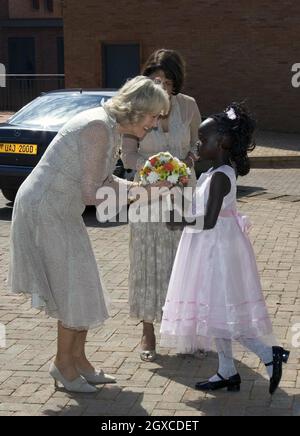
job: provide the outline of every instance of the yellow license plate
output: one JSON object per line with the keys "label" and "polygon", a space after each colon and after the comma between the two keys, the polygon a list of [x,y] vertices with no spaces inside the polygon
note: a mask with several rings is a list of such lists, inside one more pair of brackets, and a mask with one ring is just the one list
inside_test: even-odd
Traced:
{"label": "yellow license plate", "polygon": [[38,146],[35,144],[24,144],[4,143],[0,143],[0,153],[12,154],[33,155],[37,155],[38,150]]}

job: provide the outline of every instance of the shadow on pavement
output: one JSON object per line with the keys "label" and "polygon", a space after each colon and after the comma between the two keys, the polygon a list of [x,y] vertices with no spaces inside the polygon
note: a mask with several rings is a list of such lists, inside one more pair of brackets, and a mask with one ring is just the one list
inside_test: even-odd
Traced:
{"label": "shadow on pavement", "polygon": [[[188,388],[180,402],[187,406],[187,410],[193,409],[193,412],[198,411],[199,415],[216,416],[240,416],[290,416],[300,413],[300,396],[292,393],[290,395],[282,389],[278,388],[273,398],[269,393],[269,381],[244,364],[236,361],[237,369],[241,376],[242,380],[241,391],[236,393],[227,392],[227,389],[208,393],[203,393],[194,389],[195,383],[199,381],[206,380],[217,372],[218,364],[217,353],[210,352],[208,356],[200,359],[196,358],[192,355],[160,355],[156,362],[160,367],[149,369],[155,374],[169,379]],[[289,365],[285,365],[284,371],[288,370]],[[181,411],[184,415],[184,406]]]}
{"label": "shadow on pavement", "polygon": [[[236,362],[238,370],[242,379],[241,392],[233,393],[223,390],[207,393],[203,393],[195,390],[194,386],[197,381],[206,379],[213,375],[216,370],[218,362],[216,353],[209,353],[208,357],[200,359],[187,355],[159,355],[156,363],[146,364],[142,368],[147,369],[155,375],[182,386],[183,390],[174,388],[174,396],[170,395],[165,400],[164,407],[156,405],[156,408],[170,410],[170,417],[173,413],[172,409],[179,411],[184,415],[191,413],[208,416],[290,416],[300,414],[300,396],[293,393],[294,389],[290,389],[290,394],[279,388],[272,398],[269,393],[269,381],[244,364]],[[144,394],[128,390],[124,391],[116,385],[101,387],[98,393],[92,395],[68,393],[69,403],[60,411],[56,407],[44,409],[39,413],[49,416],[57,415],[70,416],[150,416],[151,414],[144,409],[142,405]],[[184,388],[188,388],[184,394]],[[289,366],[285,366],[286,371]],[[62,388],[61,393],[65,392]]]}
{"label": "shadow on pavement", "polygon": [[246,197],[250,195],[256,194],[263,193],[267,192],[267,189],[263,188],[264,187],[250,186],[237,186],[237,198],[240,199]]}
{"label": "shadow on pavement", "polygon": [[[285,133],[273,131],[259,131],[256,135],[256,143],[258,147],[260,146],[271,149],[278,150],[296,151],[300,151],[299,138],[299,133]],[[249,155],[251,158],[251,153]]]}
{"label": "shadow on pavement", "polygon": [[12,217],[13,205],[13,203],[7,201],[7,203],[4,203],[4,207],[0,207],[0,221],[11,221]]}
{"label": "shadow on pavement", "polygon": [[[117,385],[111,386],[99,387],[99,392],[95,394],[78,394],[66,393],[69,398],[69,403],[61,410],[57,410],[57,407],[42,409],[40,413],[45,416],[93,416],[97,417],[122,416],[149,416],[148,412],[143,407],[141,403],[143,399],[143,394],[127,390],[123,391]],[[62,389],[57,391],[65,394],[65,390]]]}

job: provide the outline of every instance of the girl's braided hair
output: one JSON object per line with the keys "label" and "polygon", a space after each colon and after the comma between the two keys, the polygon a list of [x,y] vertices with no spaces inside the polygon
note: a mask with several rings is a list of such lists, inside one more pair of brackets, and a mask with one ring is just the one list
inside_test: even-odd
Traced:
{"label": "girl's braided hair", "polygon": [[243,176],[247,175],[250,170],[250,160],[247,153],[254,150],[256,146],[253,136],[256,128],[256,122],[248,110],[244,103],[237,103],[233,102],[224,112],[211,116],[217,124],[217,129],[220,134],[227,135],[231,138],[231,150],[230,148],[231,159],[236,168],[238,175]]}

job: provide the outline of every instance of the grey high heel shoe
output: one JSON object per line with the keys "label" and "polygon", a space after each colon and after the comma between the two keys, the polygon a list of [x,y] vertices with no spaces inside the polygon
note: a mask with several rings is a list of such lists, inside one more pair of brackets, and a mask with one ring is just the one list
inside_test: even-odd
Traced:
{"label": "grey high heel shoe", "polygon": [[113,384],[117,383],[115,378],[113,376],[106,374],[101,370],[96,370],[93,372],[85,372],[77,368],[81,376],[83,376],[87,382],[93,384],[93,385],[102,384]]}
{"label": "grey high heel shoe", "polygon": [[145,330],[144,328],[141,344],[140,359],[145,362],[153,362],[157,359],[156,346],[156,339],[155,334],[154,327],[152,324],[154,338],[154,342],[152,342],[152,344],[151,348],[147,346],[148,350],[147,349],[145,350],[141,349],[144,347],[144,337],[148,336],[147,335]]}
{"label": "grey high heel shoe", "polygon": [[140,353],[140,357],[142,361],[147,362],[154,362],[156,360],[157,356],[157,354],[155,350],[151,350],[149,351],[143,351]]}
{"label": "grey high heel shoe", "polygon": [[71,382],[65,379],[64,377],[54,363],[53,362],[50,366],[49,374],[54,380],[54,384],[56,389],[59,388],[58,382],[60,382],[63,386],[68,392],[81,393],[96,393],[97,389],[89,384],[86,379],[81,376]]}

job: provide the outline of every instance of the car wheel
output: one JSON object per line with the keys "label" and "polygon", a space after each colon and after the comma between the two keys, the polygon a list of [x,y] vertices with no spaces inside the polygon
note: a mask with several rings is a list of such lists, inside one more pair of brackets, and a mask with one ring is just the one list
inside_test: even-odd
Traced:
{"label": "car wheel", "polygon": [[5,198],[9,201],[14,202],[15,198],[17,194],[17,190],[12,190],[2,189],[2,193]]}

